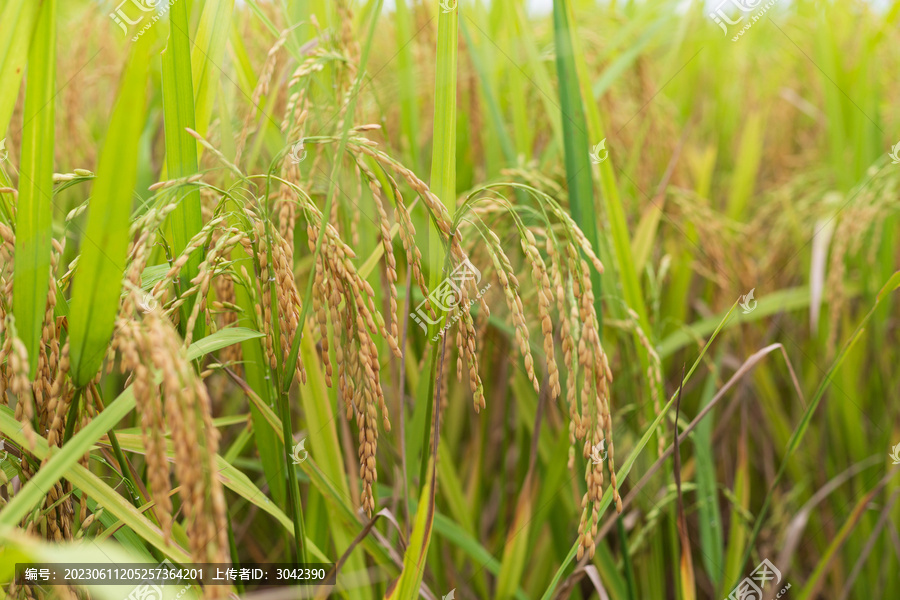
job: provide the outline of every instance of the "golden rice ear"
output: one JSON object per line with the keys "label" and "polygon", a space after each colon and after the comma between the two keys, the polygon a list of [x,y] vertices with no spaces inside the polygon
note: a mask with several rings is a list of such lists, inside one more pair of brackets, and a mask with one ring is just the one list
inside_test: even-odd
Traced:
{"label": "golden rice ear", "polygon": [[402,356],[399,346],[399,332],[397,320],[398,309],[396,284],[398,277],[396,269],[397,265],[393,250],[392,237],[390,232],[391,226],[384,205],[382,196],[383,192],[381,184],[369,170],[362,164],[358,163],[361,169],[365,173],[378,214],[381,241],[384,252],[384,262],[385,274],[389,296],[389,314],[390,332],[385,335],[393,354],[398,358]]}
{"label": "golden rice ear", "polygon": [[28,449],[33,451],[35,447],[37,436],[33,426],[33,421],[36,413],[29,374],[29,362],[26,348],[23,342],[14,334],[10,324],[11,315],[7,315],[6,319],[4,347],[2,353],[7,362],[5,377],[8,393],[15,395],[17,400],[15,412],[15,419],[22,424],[23,431]]}
{"label": "golden rice ear", "polygon": [[65,425],[65,419],[75,392],[68,377],[69,367],[69,345],[67,341],[62,351],[56,376],[53,382],[47,411],[51,420],[47,435],[48,445],[60,447]]}
{"label": "golden rice ear", "polygon": [[[170,464],[166,448],[166,429],[170,428],[175,452],[174,469],[180,484],[180,498],[185,511],[187,536],[191,543],[191,554],[195,562],[224,562],[228,560],[226,509],[220,481],[216,475],[215,456],[218,450],[218,434],[212,422],[211,404],[204,385],[183,352],[181,339],[160,310],[148,311],[140,320],[118,319],[114,342],[123,371],[131,372],[131,386],[136,399],[146,457],[150,495],[156,505],[155,511],[166,539],[170,539],[172,527]],[[156,384],[155,374],[159,375],[162,383]]]}
{"label": "golden rice ear", "polygon": [[561,390],[558,369],[556,361],[553,334],[553,328],[550,313],[553,294],[547,269],[538,249],[536,240],[530,230],[525,229],[521,242],[524,254],[531,267],[533,282],[537,288],[538,302],[538,316],[540,321],[543,340],[543,347],[546,358],[548,373],[548,382],[551,398],[555,399],[559,397]]}

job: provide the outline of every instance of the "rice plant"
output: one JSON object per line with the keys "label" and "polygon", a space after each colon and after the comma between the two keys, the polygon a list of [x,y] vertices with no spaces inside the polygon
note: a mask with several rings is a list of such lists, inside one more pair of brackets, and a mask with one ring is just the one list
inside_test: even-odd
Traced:
{"label": "rice plant", "polygon": [[[895,109],[899,10],[897,3],[714,3],[482,0],[110,1],[3,0],[0,16],[0,598],[199,598],[496,599],[894,598],[900,595],[898,356],[900,117]],[[123,574],[133,565],[206,571],[175,582]]]}

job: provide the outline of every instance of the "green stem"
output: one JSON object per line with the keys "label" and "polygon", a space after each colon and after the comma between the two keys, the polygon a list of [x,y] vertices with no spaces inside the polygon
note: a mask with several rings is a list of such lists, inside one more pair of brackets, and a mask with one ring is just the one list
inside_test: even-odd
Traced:
{"label": "green stem", "polygon": [[298,559],[299,563],[306,563],[305,532],[302,503],[298,482],[292,456],[290,443],[293,439],[290,408],[286,394],[282,394],[279,399],[284,440],[285,459],[288,473],[288,501],[293,513],[293,523]]}
{"label": "green stem", "polygon": [[[581,96],[568,15],[568,0],[553,0],[554,35],[563,131],[565,165],[571,214],[593,249],[599,249],[590,156],[590,146],[587,135],[588,128]],[[590,275],[598,323],[602,326],[602,293],[600,273],[591,268]]]}
{"label": "green stem", "polygon": [[[269,371],[275,381],[283,381],[287,383],[278,395],[278,403],[282,425],[283,447],[288,480],[286,501],[291,514],[297,552],[298,565],[307,562],[305,543],[305,525],[301,495],[294,465],[291,444],[293,440],[293,429],[289,393],[296,362],[296,359],[289,365],[290,371],[282,372],[285,364],[279,364]],[[278,315],[277,299],[278,295],[275,285],[276,278],[272,261],[268,261],[266,277],[268,281],[264,284],[270,287],[271,315]],[[271,174],[275,164],[274,160],[266,181],[266,217],[271,209],[268,205],[270,197]],[[265,218],[267,247],[272,249],[273,241],[271,219]],[[274,334],[274,347],[280,347],[279,337],[280,331],[276,328]],[[302,326],[295,334],[294,342],[298,347],[302,332]],[[317,245],[317,250],[321,247]]]}
{"label": "green stem", "polygon": [[[435,381],[436,377],[432,376],[429,383],[428,394],[429,401],[426,404],[425,426],[423,430],[422,456],[420,466],[420,474],[419,479],[420,485],[424,487],[427,483],[426,475],[430,456],[428,449],[431,438],[432,429],[431,424],[433,419],[434,403],[429,399],[433,398],[435,391]],[[438,354],[442,344],[435,344],[432,350],[430,361],[430,366],[427,372],[435,376],[435,369],[438,368]]]}
{"label": "green stem", "polygon": [[627,533],[624,527],[622,516],[620,514],[617,518],[617,531],[620,542],[620,551],[622,555],[624,568],[628,587],[629,598],[633,600],[637,598],[637,588],[632,561],[628,552]]}
{"label": "green stem", "polygon": [[107,433],[110,443],[122,474],[131,484],[130,491],[131,501],[135,508],[140,510],[145,500],[142,496],[140,489],[132,472],[130,466],[125,457],[114,431],[110,429]]}
{"label": "green stem", "polygon": [[[429,186],[431,191],[446,208],[450,216],[454,215],[456,207],[456,173],[457,81],[459,8],[449,11],[442,11],[438,18],[433,123],[432,161]],[[428,226],[428,249],[429,285],[435,288],[443,277],[440,266],[444,256],[444,246],[436,221],[431,219]]]}
{"label": "green stem", "polygon": [[71,403],[67,416],[63,440],[63,446],[71,438],[74,432],[74,426],[77,419],[78,408],[82,393],[82,389],[80,388],[76,390],[76,391]]}
{"label": "green stem", "polygon": [[[228,519],[227,524],[228,538],[231,557],[232,567],[236,568],[240,568],[240,560],[234,535],[232,524],[232,520]],[[235,585],[236,591],[240,594],[244,594],[244,585],[239,581],[235,581]]]}

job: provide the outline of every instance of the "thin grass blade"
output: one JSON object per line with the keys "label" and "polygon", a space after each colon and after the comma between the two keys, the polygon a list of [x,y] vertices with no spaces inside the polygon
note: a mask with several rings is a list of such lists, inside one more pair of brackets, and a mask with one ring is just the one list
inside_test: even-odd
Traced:
{"label": "thin grass blade", "polygon": [[[170,33],[167,47],[163,52],[162,71],[163,104],[166,153],[166,177],[173,179],[187,177],[198,172],[198,151],[196,139],[187,132],[187,128],[196,129],[194,90],[192,82],[191,43],[189,36],[188,6],[186,2],[175,2],[170,9]],[[184,251],[188,243],[202,228],[201,202],[199,190],[190,185],[167,220],[167,228],[170,233],[173,255],[178,256]],[[181,274],[181,291],[185,291],[199,271],[200,253],[195,252],[190,257]],[[204,321],[198,318],[193,337],[198,339],[204,337]],[[188,321],[189,305],[185,304],[182,311],[183,322]]]}
{"label": "thin grass blade", "polygon": [[742,567],[739,572],[743,572],[749,560],[755,541],[759,534],[773,495],[786,470],[790,458],[799,446],[802,439],[817,408],[836,373],[851,350],[861,337],[866,325],[880,305],[890,294],[900,287],[900,271],[896,271],[880,290],[873,305],[835,359],[818,388],[814,397],[807,408],[800,422],[792,435],[778,471],[774,480],[769,487],[767,494],[757,517],[754,528],[749,537],[747,548],[742,560]]}
{"label": "thin grass blade", "polygon": [[20,184],[16,223],[15,266],[13,293],[13,312],[18,333],[28,353],[30,377],[35,378],[38,361],[50,276],[52,223],[53,165],[55,142],[56,31],[57,7],[56,0],[47,0],[41,8],[29,54],[29,72],[26,84],[23,139],[21,158]]}
{"label": "thin grass blade", "polygon": [[31,41],[41,4],[32,0],[12,0],[6,4],[0,17],[0,139],[5,139],[7,130],[19,93],[22,77],[25,71]]}
{"label": "thin grass blade", "polygon": [[106,141],[102,150],[90,205],[79,266],[74,279],[69,318],[71,374],[76,386],[84,386],[92,379],[101,366],[112,334],[121,296],[122,284],[130,238],[129,229],[132,193],[137,183],[138,147],[144,119],[149,58],[148,37],[143,35],[133,47],[124,72],[120,89],[110,120]]}
{"label": "thin grass blade", "polygon": [[195,129],[202,137],[206,136],[215,99],[215,92],[218,85],[220,69],[219,64],[224,56],[235,0],[206,0],[194,40],[191,55],[191,70],[194,87],[195,105]]}

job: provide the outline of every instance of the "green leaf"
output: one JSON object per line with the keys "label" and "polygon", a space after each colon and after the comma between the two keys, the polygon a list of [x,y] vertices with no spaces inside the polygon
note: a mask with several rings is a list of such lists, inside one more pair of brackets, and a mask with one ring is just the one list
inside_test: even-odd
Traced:
{"label": "green leaf", "polygon": [[[590,156],[591,145],[587,136],[588,128],[580,91],[568,14],[568,0],[553,0],[553,16],[556,50],[556,59],[562,117],[566,175],[568,186],[569,204],[573,219],[584,233],[587,240],[595,251],[599,248],[594,203]],[[600,274],[591,269],[591,279],[595,300],[595,306],[598,318],[602,317]]]}
{"label": "green leaf", "polygon": [[[457,117],[457,77],[459,10],[457,2],[457,8],[449,11],[441,10],[438,19],[433,127],[432,154],[430,189],[444,205],[452,217],[456,206],[456,139]],[[429,221],[429,239],[428,250],[431,284],[436,285],[442,276],[443,248],[440,235],[433,221]]]}
{"label": "green leaf", "polygon": [[[466,554],[476,563],[483,566],[486,570],[495,575],[499,575],[501,568],[501,563],[486,549],[481,545],[474,535],[466,531],[462,527],[449,517],[439,512],[435,512],[434,521],[434,532],[442,539],[452,543]],[[519,600],[528,600],[529,596],[519,587],[514,596]],[[410,510],[415,513],[418,505],[416,499],[412,498],[410,502]]]}
{"label": "green leaf", "polygon": [[758,111],[753,111],[746,118],[736,162],[735,171],[730,186],[730,192],[727,205],[729,218],[738,221],[743,221],[745,207],[754,190],[762,155],[765,129],[763,125],[766,121],[765,115]]}
{"label": "green leaf", "polygon": [[[162,71],[164,122],[166,149],[166,176],[173,179],[190,176],[198,172],[198,152],[196,139],[187,132],[186,128],[195,129],[194,96],[192,81],[190,40],[188,36],[189,24],[186,2],[177,2],[170,8],[170,32],[167,48],[163,51]],[[174,254],[179,256],[202,227],[201,202],[199,190],[191,186],[182,198],[167,220],[167,229],[171,234]],[[200,253],[193,253],[184,268],[180,277],[182,291],[188,287],[190,281],[199,273]],[[194,338],[204,337],[204,322],[199,318],[195,327]],[[183,305],[184,322],[187,321],[190,303]]]}
{"label": "green leaf", "polygon": [[203,6],[203,10],[191,53],[191,71],[194,84],[196,131],[202,136],[206,136],[214,102],[214,95],[219,79],[220,68],[217,63],[221,62],[224,54],[235,0],[206,0]]}
{"label": "green leaf", "polygon": [[[584,203],[584,208],[593,211],[584,217],[589,222],[579,223],[595,250],[605,260],[615,259],[615,273],[619,279],[625,301],[638,315],[638,322],[647,336],[652,332],[640,285],[639,274],[632,253],[632,246],[625,209],[622,203],[615,175],[614,159],[606,159],[597,166],[600,178],[601,195],[609,222],[609,233],[613,240],[614,252],[608,251],[605,239],[596,237],[597,218],[593,215],[595,204]],[[592,137],[592,144],[606,139],[606,131],[589,82],[589,73],[577,28],[572,3],[567,0],[560,0],[559,21],[565,19],[564,30],[557,30],[557,35],[572,48],[566,54],[571,65],[566,68],[572,79],[570,97],[578,93],[586,108],[582,121],[575,122]],[[634,332],[634,338],[642,368],[645,372],[649,365],[649,355]],[[593,281],[598,317],[601,317],[600,306],[601,293],[598,276]],[[619,314],[620,305],[614,302],[610,310],[616,318],[625,318]],[[648,404],[645,414],[650,419],[653,414],[652,407]],[[585,227],[592,228],[594,238]],[[664,395],[664,390],[660,389],[656,392]],[[558,11],[554,5],[554,16]]]}
{"label": "green leaf", "polygon": [[[616,474],[619,486],[623,486],[634,464],[649,441],[655,434],[656,429],[661,421],[667,416],[669,411],[674,404],[681,387],[687,383],[724,326],[737,304],[735,304],[720,323],[684,378],[679,387],[672,396],[667,404],[663,406],[654,420],[645,428],[644,433]],[[555,574],[550,584],[542,596],[540,600],[549,600],[553,597],[553,593],[568,566],[575,557],[579,545],[577,540]],[[600,518],[612,502],[612,490],[608,485],[602,497],[598,513]]]}
{"label": "green leaf", "polygon": [[[711,417],[700,422],[693,437],[696,458],[698,509],[699,518],[698,520],[702,561],[707,574],[715,588],[720,582],[724,564],[723,557],[722,519],[720,515],[717,494],[715,460],[712,443],[713,421]],[[708,377],[702,394],[701,405],[705,407],[713,397],[715,390],[715,373],[711,373]],[[716,361],[717,367],[721,362],[721,354]]]}
{"label": "green leaf", "polygon": [[398,580],[392,582],[385,597],[386,600],[416,600],[419,596],[419,590],[424,575],[427,553],[430,542],[433,526],[435,510],[434,500],[436,482],[434,478],[434,457],[430,457],[427,471],[427,475],[418,504],[414,527],[404,556],[402,572]]}
{"label": "green leaf", "polygon": [[[330,481],[340,498],[349,498],[350,494],[341,448],[337,433],[337,423],[328,392],[315,344],[311,335],[305,335],[301,342],[301,358],[307,373],[307,383],[299,388],[300,396],[307,421],[307,430],[315,433],[309,437],[307,447],[321,469],[321,474]],[[329,529],[335,541],[335,546],[340,549],[348,547],[354,538],[354,531],[341,522],[329,522]],[[361,554],[351,554],[346,564],[347,568],[354,572],[365,572],[365,563]],[[348,591],[352,598],[365,597],[364,589]]]}
{"label": "green leaf", "polygon": [[0,20],[0,139],[5,139],[8,125],[18,97],[22,77],[24,73],[30,45],[36,21],[42,4],[33,0],[10,0],[4,8]]}
{"label": "green leaf", "polygon": [[116,103],[113,109],[106,141],[100,156],[98,170],[88,211],[88,219],[78,268],[74,279],[69,321],[70,337],[71,376],[77,386],[84,386],[92,379],[102,364],[113,329],[120,302],[123,278],[130,239],[129,227],[132,193],[137,183],[138,147],[144,120],[149,59],[148,36],[142,36],[134,45],[125,70]]}
{"label": "green leaf", "polygon": [[[739,318],[729,321],[726,325],[726,330],[744,323],[759,321],[770,315],[804,309],[809,306],[810,296],[809,287],[799,287],[780,290],[760,297],[756,308],[749,314],[740,314]],[[694,343],[713,332],[724,318],[727,313],[723,312],[713,316],[683,327],[665,338],[657,346],[658,355],[663,359],[667,358],[682,348]],[[855,297],[860,294],[857,286],[848,286],[844,289],[848,299]]]}
{"label": "green leaf", "polygon": [[[102,436],[115,427],[135,406],[135,400],[131,387],[125,390],[85,427],[75,435],[61,448],[48,451],[46,440],[39,437],[36,442],[35,454],[39,460],[52,453],[51,459],[25,484],[0,513],[0,524],[15,525],[39,503],[44,499],[44,490],[49,489],[63,476],[70,478],[75,485],[80,487],[70,470],[78,468],[77,462]],[[19,445],[26,446],[21,426],[14,418],[11,410],[5,406],[0,411],[0,432],[8,436]],[[187,353],[190,359],[197,359],[208,351],[203,345]],[[94,489],[81,488],[99,501]],[[115,494],[129,509],[134,510],[133,506]],[[206,344],[205,347],[215,347],[217,344]],[[192,345],[194,349],[202,340]],[[77,481],[83,481],[85,477],[80,477]],[[103,506],[108,507],[105,502],[100,502]],[[89,471],[81,467],[89,476]],[[96,484],[91,483],[91,487],[95,488]],[[100,481],[101,486],[108,487]]]}
{"label": "green leaf", "polygon": [[[282,511],[242,472],[232,465],[217,453],[215,457],[217,474],[223,485],[237,494],[247,501],[274,517],[288,533],[293,534],[293,526],[289,517]],[[141,434],[129,434],[119,433],[117,437],[122,449],[131,452],[142,454],[146,452]],[[307,538],[306,542],[309,546],[312,555],[318,560],[326,562],[332,562],[327,556]],[[165,450],[168,458],[174,461],[175,454],[174,443],[167,438]]]}
{"label": "green leaf", "polygon": [[739,578],[748,562],[755,542],[760,532],[774,493],[784,474],[790,459],[799,446],[817,408],[836,373],[851,349],[860,339],[867,323],[872,317],[879,305],[893,292],[900,287],[900,271],[896,271],[889,279],[877,294],[876,301],[837,356],[817,389],[814,397],[807,408],[800,422],[791,437],[775,478],[769,487],[761,509],[758,514],[753,530],[750,535],[737,577]]}
{"label": "green leaf", "polygon": [[799,593],[798,600],[808,600],[819,596],[823,585],[823,580],[834,557],[839,551],[861,519],[865,512],[872,509],[870,504],[876,495],[883,488],[888,475],[871,490],[864,495],[856,504],[848,516],[844,518],[843,524],[833,537],[814,570]]}
{"label": "green leaf", "polygon": [[523,485],[517,501],[513,518],[508,530],[500,572],[498,578],[495,597],[501,600],[507,600],[514,597],[525,570],[527,560],[530,556],[529,549],[533,504],[536,487],[530,482],[530,475]]}
{"label": "green leaf", "polygon": [[741,579],[743,570],[742,555],[745,548],[749,551],[747,526],[741,515],[747,513],[749,508],[751,483],[748,456],[746,435],[742,435],[736,441],[737,448],[734,481],[731,493],[733,498],[729,520],[730,524],[720,588],[719,592],[726,595],[731,587],[728,582]]}
{"label": "green leaf", "polygon": [[[109,542],[94,542],[89,544],[82,542],[50,543],[20,530],[9,528],[0,528],[0,583],[6,584],[12,581],[16,563],[32,562],[65,564],[90,563],[114,567],[118,564],[135,563],[157,564],[157,561],[148,561],[146,557],[125,549],[121,545]],[[135,585],[112,585],[105,582],[101,584],[80,586],[91,591],[91,597],[100,600],[121,600],[129,595]],[[179,595],[179,600],[192,600],[201,597],[193,587]],[[171,598],[167,595],[162,598]]]}
{"label": "green leaf", "polygon": [[[38,460],[49,459],[6,506],[0,514],[0,528],[14,526],[36,506],[44,500],[45,489],[49,489],[64,476],[76,487],[82,490],[130,527],[142,538],[176,562],[190,562],[190,557],[185,550],[164,540],[161,530],[152,523],[129,502],[98,477],[77,462],[90,447],[135,407],[135,401],[131,388],[128,388],[62,448],[49,451],[46,440],[37,437],[33,453]],[[8,408],[0,406],[0,431],[21,446],[27,447],[20,425]]]}
{"label": "green leaf", "polygon": [[31,379],[36,373],[50,278],[52,221],[53,165],[55,142],[56,20],[56,0],[48,0],[42,4],[29,55],[29,75],[26,82],[19,196],[16,215],[15,266],[13,293],[13,309],[18,333],[28,353]]}
{"label": "green leaf", "polygon": [[509,165],[516,165],[516,150],[512,139],[506,129],[501,110],[492,85],[492,80],[486,69],[480,52],[473,42],[471,34],[465,21],[462,21],[461,28],[468,51],[468,55],[477,74],[480,82],[480,89],[487,107],[494,133],[499,143],[505,159]]}
{"label": "green leaf", "polygon": [[397,45],[398,49],[396,61],[399,72],[400,85],[399,96],[402,134],[407,144],[410,160],[414,171],[419,173],[420,151],[418,143],[419,135],[419,103],[415,63],[411,41],[415,36],[412,24],[412,18],[406,0],[396,0],[395,24]]}
{"label": "green leaf", "polygon": [[189,359],[193,360],[207,354],[234,344],[241,343],[250,340],[264,337],[263,333],[248,328],[240,327],[233,327],[220,330],[208,336],[193,343],[188,349],[187,354]]}

